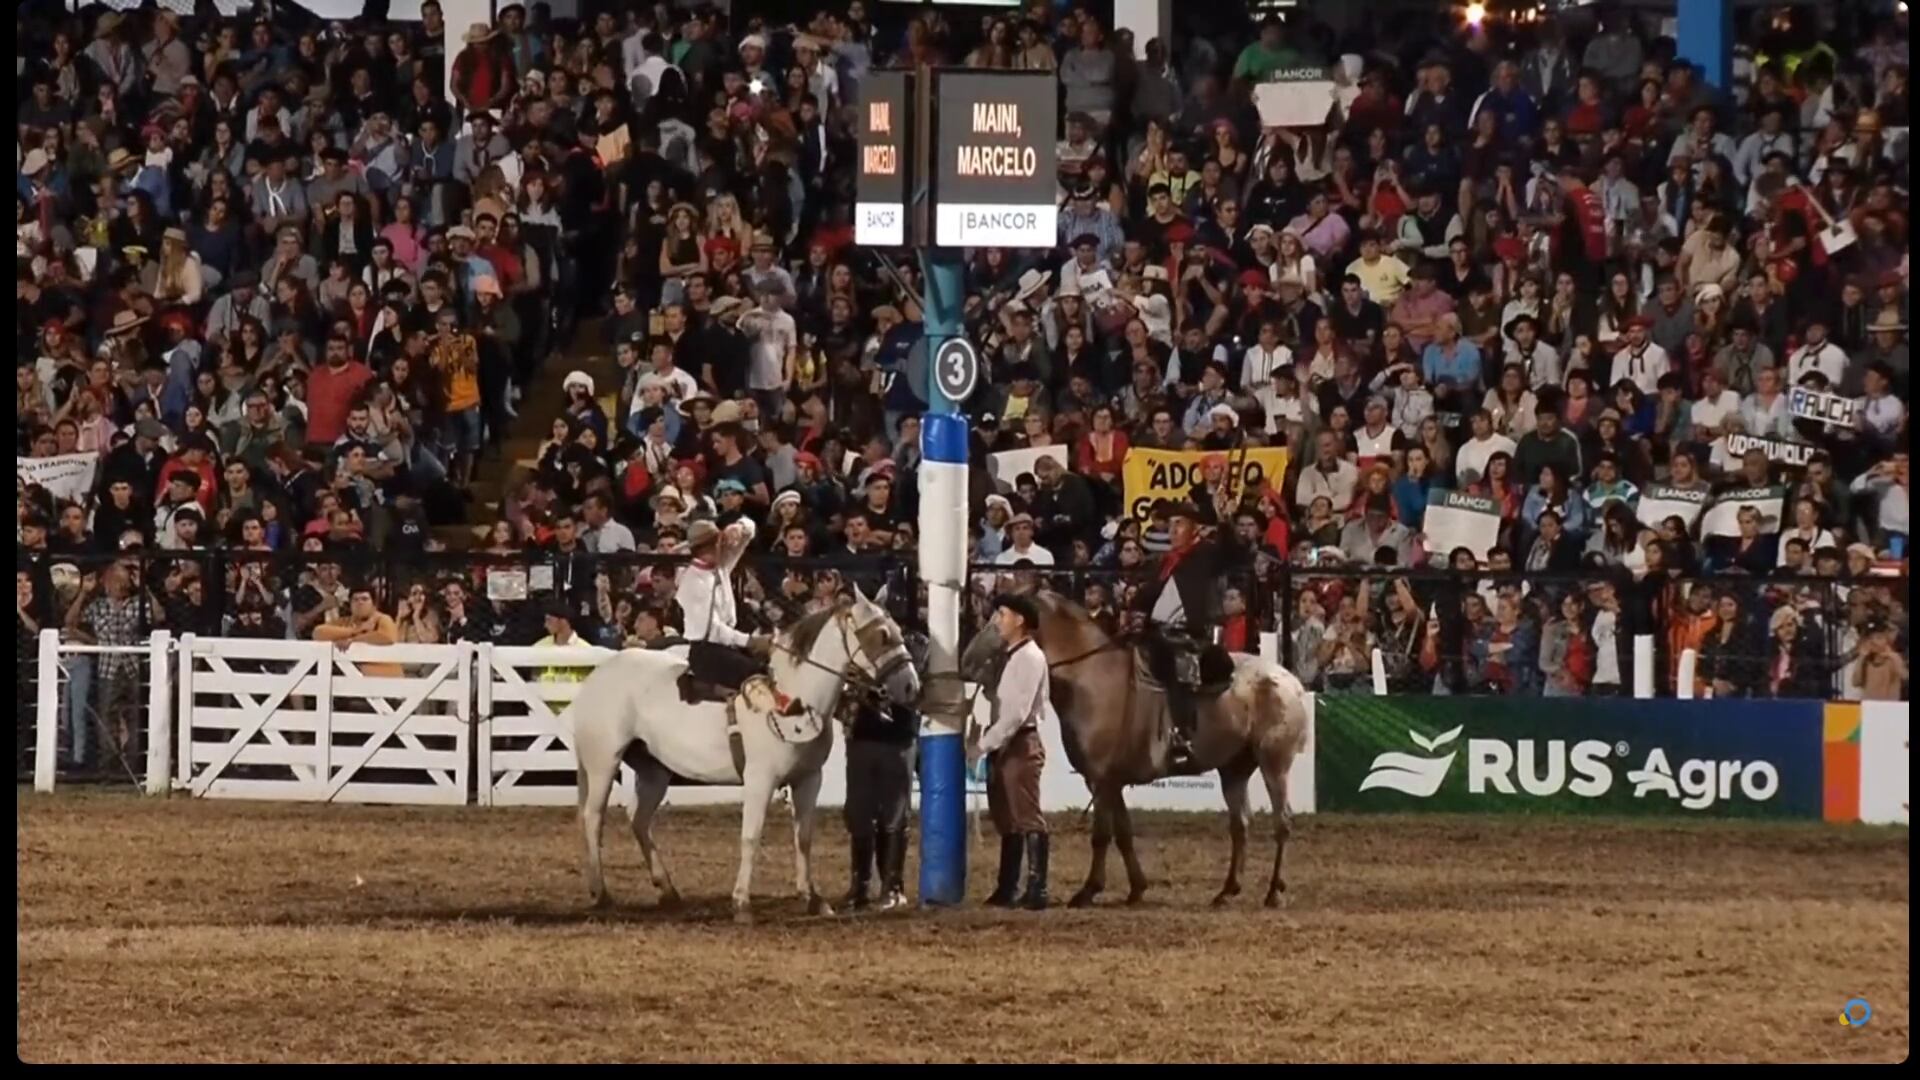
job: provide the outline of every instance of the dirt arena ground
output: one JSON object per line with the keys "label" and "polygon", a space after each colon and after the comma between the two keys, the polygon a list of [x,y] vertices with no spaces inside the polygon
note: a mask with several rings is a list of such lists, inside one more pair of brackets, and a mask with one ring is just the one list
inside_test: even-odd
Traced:
{"label": "dirt arena ground", "polygon": [[[1224,822],[1171,816],[1144,820],[1142,854],[1156,885],[1141,909],[806,918],[792,897],[785,814],[759,864],[760,925],[736,928],[726,909],[737,825],[724,811],[670,810],[660,831],[690,909],[660,914],[630,836],[609,828],[611,881],[623,905],[607,915],[587,914],[569,811],[319,807],[82,794],[16,795],[19,1054],[27,1061],[458,1061],[685,1060],[1894,1061],[1908,1054],[1909,857],[1907,831],[1713,824],[1418,818],[1303,818],[1290,860],[1291,906],[1209,911],[1224,857]],[[1070,816],[1057,824],[1055,895],[1066,894],[1086,868],[1086,823]],[[832,820],[820,844],[822,885],[844,888],[844,833]],[[1862,1030],[1839,1025],[1839,1008],[1851,997],[1867,997],[1875,1014]],[[972,864],[972,894],[985,895],[992,871],[983,852]]]}

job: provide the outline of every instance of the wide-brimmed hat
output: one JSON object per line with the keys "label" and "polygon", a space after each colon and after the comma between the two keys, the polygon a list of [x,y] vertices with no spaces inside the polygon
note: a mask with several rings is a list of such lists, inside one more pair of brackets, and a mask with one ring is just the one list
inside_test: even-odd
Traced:
{"label": "wide-brimmed hat", "polygon": [[1023,301],[1044,289],[1051,279],[1051,272],[1037,269],[1030,269],[1019,276],[1014,299]]}
{"label": "wide-brimmed hat", "polygon": [[462,36],[462,41],[467,44],[478,44],[492,39],[498,31],[486,24],[477,22],[470,25]]}
{"label": "wide-brimmed hat", "polygon": [[1901,322],[1898,312],[1888,307],[1877,313],[1867,326],[1868,332],[1903,332],[1908,329],[1907,325]]}
{"label": "wide-brimmed hat", "polygon": [[676,403],[676,409],[684,416],[691,416],[693,408],[698,405],[704,404],[711,410],[717,403],[717,399],[703,391],[683,400]]}
{"label": "wide-brimmed hat", "polygon": [[650,499],[650,506],[657,511],[663,502],[670,500],[684,509],[687,504],[687,500],[678,488],[672,485],[666,485]]}
{"label": "wide-brimmed hat", "polygon": [[115,337],[130,333],[137,329],[148,321],[148,317],[140,315],[128,308],[115,314],[107,331],[107,336]]}
{"label": "wide-brimmed hat", "polygon": [[19,171],[21,175],[30,176],[47,168],[50,163],[49,155],[42,149],[37,147],[26,152],[23,158]]}
{"label": "wide-brimmed hat", "polygon": [[99,38],[107,36],[119,28],[124,20],[124,15],[118,12],[109,11],[101,15],[96,21],[94,28],[94,37]]}
{"label": "wide-brimmed hat", "polygon": [[122,147],[117,147],[108,154],[107,165],[110,172],[118,172],[129,166],[136,166],[140,163],[141,158]]}
{"label": "wide-brimmed hat", "polygon": [[711,413],[711,420],[715,424],[735,423],[742,419],[743,407],[738,400],[729,399],[719,402],[713,406]]}

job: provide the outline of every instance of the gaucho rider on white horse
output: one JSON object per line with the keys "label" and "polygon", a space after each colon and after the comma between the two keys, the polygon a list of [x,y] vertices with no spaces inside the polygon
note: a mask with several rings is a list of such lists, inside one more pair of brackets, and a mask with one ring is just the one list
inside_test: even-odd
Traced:
{"label": "gaucho rider on white horse", "polygon": [[688,527],[687,542],[694,561],[681,572],[674,595],[683,615],[690,676],[696,680],[737,692],[753,679],[762,679],[781,713],[792,715],[805,707],[774,687],[767,664],[774,640],[769,634],[749,634],[737,628],[737,608],[731,574],[755,534],[752,521],[744,518],[723,530],[708,520],[697,520]]}

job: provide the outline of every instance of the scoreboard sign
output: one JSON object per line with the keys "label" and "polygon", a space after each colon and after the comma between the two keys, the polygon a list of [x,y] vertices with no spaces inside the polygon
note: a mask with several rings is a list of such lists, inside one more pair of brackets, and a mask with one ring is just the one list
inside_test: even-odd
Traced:
{"label": "scoreboard sign", "polygon": [[866,246],[897,247],[907,244],[907,218],[913,143],[911,137],[913,109],[912,76],[907,72],[875,71],[862,80],[859,111],[857,193],[855,209],[855,243]]}
{"label": "scoreboard sign", "polygon": [[955,70],[937,72],[934,105],[933,188],[936,246],[1057,248],[1057,144],[1058,118],[1057,81],[1051,72],[1020,72]]}

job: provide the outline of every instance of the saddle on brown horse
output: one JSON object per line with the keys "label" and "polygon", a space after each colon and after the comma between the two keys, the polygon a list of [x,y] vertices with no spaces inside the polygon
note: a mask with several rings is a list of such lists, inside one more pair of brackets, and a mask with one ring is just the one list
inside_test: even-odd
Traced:
{"label": "saddle on brown horse", "polygon": [[1235,668],[1230,652],[1219,645],[1182,636],[1148,632],[1134,646],[1134,680],[1144,694],[1161,696],[1165,703],[1162,723],[1171,723],[1172,768],[1177,774],[1202,771],[1191,760],[1191,742],[1196,731],[1200,707],[1219,698],[1231,685]]}

